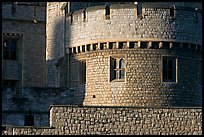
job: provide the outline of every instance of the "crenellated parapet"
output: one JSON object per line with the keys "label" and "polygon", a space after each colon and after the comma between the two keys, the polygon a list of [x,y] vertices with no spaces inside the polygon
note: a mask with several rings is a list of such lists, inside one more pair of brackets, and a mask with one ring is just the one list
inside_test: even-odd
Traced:
{"label": "crenellated parapet", "polygon": [[66,45],[69,47],[75,47],[79,45],[84,45],[88,43],[101,42],[105,41],[110,42],[114,40],[119,41],[123,38],[123,41],[148,41],[148,39],[152,39],[152,41],[161,41],[161,39],[164,41],[171,41],[185,43],[189,43],[201,45],[202,41],[201,42],[202,33],[201,29],[202,25],[202,16],[201,9],[190,7],[179,6],[160,5],[142,4],[141,6],[134,4],[113,4],[108,7],[104,5],[102,6],[98,6],[90,7],[73,12],[69,13],[67,19],[67,25],[69,30],[67,33],[66,41],[67,41]]}

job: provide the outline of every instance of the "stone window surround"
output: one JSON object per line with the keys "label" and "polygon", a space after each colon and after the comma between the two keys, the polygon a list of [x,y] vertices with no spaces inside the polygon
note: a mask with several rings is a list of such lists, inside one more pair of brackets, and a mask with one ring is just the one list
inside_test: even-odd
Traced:
{"label": "stone window surround", "polygon": [[[87,74],[86,76],[87,72],[86,71],[87,71],[86,67],[87,69],[87,63],[86,59],[80,59],[78,63],[78,70],[79,68],[78,75],[78,80],[80,84],[85,84],[86,86]],[[85,70],[85,74],[84,73]]]}
{"label": "stone window surround", "polygon": [[[161,72],[160,70],[161,78],[161,83],[166,84],[177,84],[178,82],[178,64],[179,66],[178,61],[178,56],[174,55],[162,55],[160,68]],[[163,77],[163,62],[165,57],[168,58],[175,58],[175,63],[176,61],[175,68],[176,66],[175,71],[175,81],[171,82],[172,81],[168,82],[164,82]]]}
{"label": "stone window surround", "polygon": [[21,48],[22,42],[22,40],[21,42],[23,34],[15,33],[3,33],[2,41],[3,39],[3,41],[9,39],[13,40],[17,40],[16,47],[16,59],[14,60],[19,61],[20,61],[18,55],[19,57],[18,52]]}
{"label": "stone window surround", "polygon": [[[108,73],[109,71],[108,75],[109,73],[108,78],[108,82],[112,82],[110,83],[114,82],[118,82],[122,83],[120,82],[126,83],[126,70],[127,72],[126,65],[127,55],[121,54],[115,54],[113,55],[109,55],[109,68]],[[125,63],[124,61],[124,79],[113,79],[111,76],[111,72],[112,74],[113,70],[111,70],[111,58],[119,60],[122,59],[124,59]]]}

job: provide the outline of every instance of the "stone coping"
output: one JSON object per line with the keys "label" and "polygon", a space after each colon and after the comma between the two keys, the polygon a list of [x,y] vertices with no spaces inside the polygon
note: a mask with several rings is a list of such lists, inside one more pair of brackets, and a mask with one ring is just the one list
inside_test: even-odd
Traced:
{"label": "stone coping", "polygon": [[50,109],[53,107],[66,107],[81,108],[131,108],[146,109],[202,109],[202,106],[198,107],[198,106],[193,107],[189,106],[191,107],[183,106],[184,107],[180,106],[171,106],[173,107],[167,106],[90,106],[86,105],[88,106],[78,105],[52,105],[51,104]]}
{"label": "stone coping", "polygon": [[[93,6],[81,9],[68,13],[67,16],[70,16],[71,14],[75,15],[80,14],[82,14],[85,9],[87,11],[85,12],[95,11],[103,9],[105,10],[106,5],[100,5],[98,6]],[[161,5],[161,3],[156,4],[142,3],[142,8],[147,8],[162,9],[169,9],[171,8],[170,5]],[[128,3],[129,4],[111,4],[109,5],[110,9],[114,9],[129,8],[137,8],[137,5],[133,3],[132,4]],[[174,5],[176,10],[182,10],[195,12],[196,11],[195,8],[189,6],[183,5],[185,6],[176,5],[176,4]],[[197,11],[201,13],[202,11],[202,9],[197,9]]]}

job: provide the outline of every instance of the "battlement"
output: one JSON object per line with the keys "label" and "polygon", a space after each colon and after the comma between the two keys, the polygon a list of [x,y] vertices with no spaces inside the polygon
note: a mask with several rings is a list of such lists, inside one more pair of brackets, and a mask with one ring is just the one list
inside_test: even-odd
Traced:
{"label": "battlement", "polygon": [[105,42],[109,42],[114,40],[119,42],[122,38],[124,41],[148,41],[148,39],[152,39],[152,41],[165,41],[184,42],[196,44],[201,45],[202,41],[202,33],[200,27],[202,27],[202,16],[201,9],[196,9],[193,7],[187,7],[179,5],[172,6],[168,5],[158,5],[144,4],[140,5],[132,4],[113,4],[107,7],[106,5],[100,6],[96,6],[90,7],[73,12],[67,14],[67,21],[69,32],[67,32],[67,41],[66,45],[70,48],[75,47],[81,45],[90,44],[94,42],[98,43],[102,41]]}
{"label": "battlement", "polygon": [[77,10],[77,11],[70,12],[66,15],[69,16],[71,17],[69,18],[73,18],[72,21],[77,21],[75,20],[79,18],[80,15],[83,19],[84,12],[86,12],[87,16],[89,13],[87,12],[93,12],[101,10],[103,10],[105,14],[106,10],[106,7],[109,7],[110,11],[110,15],[111,14],[111,10],[118,9],[135,9],[136,11],[136,13],[132,12],[133,15],[140,15],[139,10],[139,8],[142,9],[142,14],[144,17],[145,13],[145,9],[159,10],[157,9],[169,11],[168,13],[170,14],[170,11],[173,7],[173,10],[178,11],[188,11],[194,13],[202,13],[202,8],[197,8],[195,5],[194,7],[187,5],[189,6],[181,5],[172,5],[157,3],[159,4],[146,3],[140,4],[142,5],[136,4],[131,3],[133,4],[127,3],[129,4],[110,4],[109,6],[105,5],[93,6]]}

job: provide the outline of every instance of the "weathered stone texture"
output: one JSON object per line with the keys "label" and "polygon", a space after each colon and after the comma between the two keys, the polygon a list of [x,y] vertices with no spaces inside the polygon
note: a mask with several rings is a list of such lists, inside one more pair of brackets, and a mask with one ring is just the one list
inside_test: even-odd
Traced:
{"label": "weathered stone texture", "polygon": [[94,40],[99,42],[105,39],[109,41],[116,39],[120,40],[124,39],[128,40],[133,39],[149,39],[151,38],[155,40],[158,39],[178,41],[185,41],[190,42],[197,43],[201,44],[202,34],[201,27],[202,29],[202,16],[201,12],[196,11],[192,8],[180,9],[179,6],[176,10],[175,17],[170,19],[170,7],[162,8],[153,8],[149,7],[143,8],[143,13],[144,15],[142,19],[137,17],[137,6],[132,6],[131,4],[125,8],[121,5],[114,6],[110,5],[110,19],[105,19],[105,8],[100,7],[89,9],[88,7],[86,10],[86,21],[83,21],[83,10],[77,12],[73,12],[73,21],[71,24],[69,19],[70,31],[67,31],[67,45],[70,47],[74,47],[80,45],[90,43],[87,41],[94,41]]}
{"label": "weathered stone texture", "polygon": [[[36,5],[32,6],[32,3],[19,2],[16,6],[16,13],[12,16],[11,7],[12,4],[8,2],[4,2],[3,4],[2,2],[2,32],[7,35],[3,35],[2,37],[8,36],[13,34],[22,35],[20,38],[20,43],[17,48],[18,56],[17,62],[12,65],[18,64],[18,68],[15,72],[15,69],[11,67],[5,65],[5,63],[12,63],[4,59],[4,72],[7,73],[16,73],[20,75],[20,76],[13,78],[7,75],[5,75],[4,79],[8,79],[19,80],[20,78],[20,85],[18,86],[27,86],[44,87],[45,85],[45,29],[45,5],[40,5],[42,6]],[[34,23],[34,21],[35,20],[38,22]]]}
{"label": "weathered stone texture", "polygon": [[25,115],[28,114],[29,109],[31,109],[32,114],[34,117],[34,126],[48,126],[49,124],[49,109],[50,105],[57,104],[62,104],[66,105],[71,103],[72,101],[72,94],[69,89],[65,88],[51,88],[24,87],[20,88],[3,88],[2,91],[2,124],[4,125],[23,126],[24,124],[25,119]]}
{"label": "weathered stone texture", "polygon": [[[173,50],[157,49],[138,49],[118,49],[100,50],[92,51],[81,53],[71,55],[70,76],[70,86],[74,91],[76,100],[75,103],[78,104],[91,105],[101,106],[105,105],[124,106],[201,106],[202,102],[201,89],[199,86],[199,74],[197,70],[199,69],[199,61],[201,58],[200,54],[193,54],[192,51]],[[161,80],[162,63],[162,59],[163,55],[170,56],[177,56],[178,60],[178,83],[163,83]],[[110,57],[116,55],[125,55],[126,57],[125,62],[126,60],[126,78],[125,82],[109,82],[110,77],[109,74],[110,69],[109,66],[109,61]],[[86,59],[87,79],[86,85],[84,89],[78,89],[82,86],[78,82],[79,76],[80,74],[78,73],[79,69],[78,60],[83,60],[81,59]],[[82,102],[79,100],[83,99]],[[95,98],[92,96],[95,95]],[[188,74],[192,74],[192,76]]]}
{"label": "weathered stone texture", "polygon": [[86,106],[82,107],[70,106],[52,106],[50,110],[50,115],[51,119],[50,128],[43,127],[39,128],[35,127],[11,127],[7,126],[5,131],[1,132],[4,134],[27,135],[202,135],[202,112],[201,108],[158,108],[136,107],[96,107]]}

